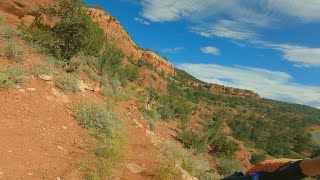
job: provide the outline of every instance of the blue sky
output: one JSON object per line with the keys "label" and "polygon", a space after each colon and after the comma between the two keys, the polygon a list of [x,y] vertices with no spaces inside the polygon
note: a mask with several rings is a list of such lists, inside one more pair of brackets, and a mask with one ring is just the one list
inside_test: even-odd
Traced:
{"label": "blue sky", "polygon": [[129,33],[134,41],[141,47],[156,51],[168,59],[177,67],[185,70],[191,74],[204,81],[253,90],[263,97],[279,100],[304,104],[320,108],[320,81],[316,78],[320,77],[320,0],[200,0],[115,0],[111,1],[103,0],[87,0],[87,5],[98,5],[102,7],[120,21],[123,26]]}

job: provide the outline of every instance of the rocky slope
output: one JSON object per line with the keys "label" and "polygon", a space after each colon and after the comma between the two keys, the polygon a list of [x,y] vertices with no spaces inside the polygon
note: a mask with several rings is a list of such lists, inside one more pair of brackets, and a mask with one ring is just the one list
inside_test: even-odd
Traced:
{"label": "rocky slope", "polygon": [[115,44],[124,51],[128,58],[131,57],[135,59],[139,59],[144,60],[150,63],[160,71],[164,71],[165,73],[170,75],[174,75],[174,69],[172,64],[168,61],[154,52],[147,50],[143,50],[138,47],[136,43],[132,40],[130,36],[116,19],[109,14],[102,10],[97,8],[88,8],[88,13],[92,16],[93,20],[97,22],[104,30],[108,39]]}

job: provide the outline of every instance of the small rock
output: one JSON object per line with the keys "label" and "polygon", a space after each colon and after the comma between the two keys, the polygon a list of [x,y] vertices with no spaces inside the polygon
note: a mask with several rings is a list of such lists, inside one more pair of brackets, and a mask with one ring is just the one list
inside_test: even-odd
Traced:
{"label": "small rock", "polygon": [[132,113],[131,112],[127,112],[126,114],[125,112],[126,116],[130,116]]}
{"label": "small rock", "polygon": [[65,130],[67,130],[67,126],[63,126],[61,127]]}
{"label": "small rock", "polygon": [[12,153],[13,151],[12,150],[8,150],[8,153]]}
{"label": "small rock", "polygon": [[4,172],[0,172],[0,176],[4,174]]}
{"label": "small rock", "polygon": [[15,100],[16,98],[17,100],[22,98],[20,97],[22,96],[15,96]]}
{"label": "small rock", "polygon": [[21,86],[17,85],[15,85],[14,88],[17,89],[21,89]]}
{"label": "small rock", "polygon": [[57,146],[58,149],[64,152],[66,151],[63,147],[59,146]]}
{"label": "small rock", "polygon": [[34,88],[25,88],[29,91],[36,91],[36,89]]}
{"label": "small rock", "polygon": [[143,128],[143,125],[138,122],[137,119],[133,119],[134,124],[138,127],[141,128]]}
{"label": "small rock", "polygon": [[32,173],[27,173],[27,175],[32,176],[34,174]]}
{"label": "small rock", "polygon": [[20,92],[27,92],[23,89],[19,89]]}
{"label": "small rock", "polygon": [[86,85],[85,84],[81,79],[79,82],[78,80],[78,87],[81,92],[84,92],[85,90]]}
{"label": "small rock", "polygon": [[61,177],[57,177],[57,180],[62,180],[62,178]]}
{"label": "small rock", "polygon": [[85,84],[85,88],[84,86],[85,90],[96,92],[100,92],[100,85],[96,83],[89,83]]}
{"label": "small rock", "polygon": [[53,77],[52,79],[52,76],[47,75],[43,74],[41,74],[37,77],[39,77],[39,79],[46,81],[52,81]]}
{"label": "small rock", "polygon": [[130,109],[137,110],[138,109],[135,105],[131,105],[130,108]]}
{"label": "small rock", "polygon": [[154,136],[155,135],[154,132],[150,131],[151,130],[146,130],[146,134],[150,136]]}
{"label": "small rock", "polygon": [[134,163],[126,163],[125,167],[131,171],[132,172],[137,174],[138,173],[142,172],[144,169],[140,166]]}

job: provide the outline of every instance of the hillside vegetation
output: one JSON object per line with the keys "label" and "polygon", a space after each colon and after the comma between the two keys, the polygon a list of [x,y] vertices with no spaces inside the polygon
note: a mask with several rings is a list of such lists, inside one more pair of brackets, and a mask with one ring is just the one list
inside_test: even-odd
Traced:
{"label": "hillside vegetation", "polygon": [[[320,124],[320,110],[312,107],[259,98],[255,96],[240,94],[225,87],[223,92],[217,93],[211,90],[212,85],[201,81],[184,71],[177,68],[174,69],[175,74],[168,73],[146,60],[133,58],[132,54],[128,54],[108,37],[98,23],[94,22],[83,4],[77,0],[57,0],[50,6],[40,6],[38,15],[30,26],[21,23],[17,29],[9,28],[1,28],[0,37],[3,42],[7,42],[2,48],[1,56],[10,62],[3,65],[0,70],[0,88],[4,90],[24,82],[25,74],[32,74],[36,77],[50,76],[56,87],[62,91],[70,94],[80,92],[79,81],[85,80],[94,84],[93,92],[99,92],[109,105],[93,104],[83,104],[73,107],[73,114],[83,128],[88,129],[91,133],[102,144],[94,154],[101,159],[95,169],[86,169],[85,175],[87,179],[103,179],[112,174],[112,169],[122,158],[126,139],[123,126],[112,108],[117,102],[132,100],[136,101],[138,109],[149,124],[149,129],[156,132],[159,122],[167,123],[175,132],[171,139],[160,144],[163,160],[158,171],[154,176],[159,179],[181,178],[181,168],[191,175],[203,179],[212,179],[239,171],[251,166],[244,159],[254,164],[267,158],[305,158],[319,151],[319,145],[315,141],[310,130]],[[26,46],[46,58],[39,63],[33,64],[31,69],[26,68],[24,51],[20,49]],[[252,157],[239,158],[235,155],[240,152],[248,152]],[[148,87],[140,87],[141,83]]]}

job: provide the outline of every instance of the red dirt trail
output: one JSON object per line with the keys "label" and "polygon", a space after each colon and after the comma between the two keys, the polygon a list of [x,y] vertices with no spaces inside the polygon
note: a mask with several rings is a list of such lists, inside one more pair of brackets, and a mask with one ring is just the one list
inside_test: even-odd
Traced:
{"label": "red dirt trail", "polygon": [[[83,159],[88,158],[88,152],[94,141],[87,131],[81,128],[73,117],[68,114],[65,107],[64,100],[52,93],[52,86],[36,80],[32,80],[26,87],[19,90],[18,89],[0,90],[0,179],[56,179],[59,177],[62,179],[81,179],[81,173],[79,173]],[[35,88],[29,90],[26,88]]]}

